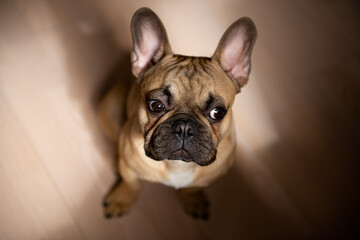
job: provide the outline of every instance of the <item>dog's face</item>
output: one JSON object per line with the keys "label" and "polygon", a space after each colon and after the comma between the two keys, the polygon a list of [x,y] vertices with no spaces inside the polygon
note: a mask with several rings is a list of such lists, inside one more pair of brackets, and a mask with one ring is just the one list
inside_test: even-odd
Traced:
{"label": "dog's face", "polygon": [[235,96],[246,83],[250,72],[250,56],[256,37],[256,31],[255,26],[249,18],[241,18],[229,27],[222,38],[216,51],[212,58],[200,57],[190,57],[172,54],[165,30],[160,20],[150,9],[142,8],[134,14],[132,22],[132,33],[134,44],[132,55],[132,63],[133,71],[141,86],[142,100],[139,110],[139,119],[144,135],[144,146],[146,155],[155,160],[180,160],[188,162],[192,161],[201,166],[206,166],[215,161],[218,145],[229,130],[232,118],[231,109]]}
{"label": "dog's face", "polygon": [[231,108],[236,91],[232,80],[228,78],[221,68],[209,58],[196,58],[170,55],[164,57],[161,61],[143,75],[141,81],[141,87],[144,100],[139,112],[141,123],[144,129],[145,137],[145,150],[147,155],[156,160],[171,159],[175,160],[192,161],[202,166],[208,165],[215,160],[217,146],[229,129],[231,122]]}

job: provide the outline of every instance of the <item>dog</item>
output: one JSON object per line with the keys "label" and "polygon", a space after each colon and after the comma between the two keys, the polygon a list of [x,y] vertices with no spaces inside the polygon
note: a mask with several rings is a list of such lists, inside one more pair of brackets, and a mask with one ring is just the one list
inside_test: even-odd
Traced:
{"label": "dog", "polygon": [[[244,17],[237,20],[225,31],[212,57],[192,57],[174,54],[171,49],[165,28],[158,16],[150,8],[141,8],[134,13],[131,23],[131,30],[133,42],[133,49],[131,55],[132,73],[136,78],[129,91],[117,86],[110,90],[100,103],[99,114],[100,123],[106,134],[118,144],[118,169],[121,180],[116,183],[104,200],[104,211],[107,218],[117,217],[127,213],[138,196],[141,179],[164,184],[176,188],[178,196],[185,212],[196,218],[209,219],[209,202],[202,189],[226,173],[232,165],[235,146],[235,133],[232,121],[232,107],[235,96],[248,81],[251,68],[251,55],[257,36],[257,30],[251,18]],[[126,116],[121,115],[122,109],[126,109]]]}

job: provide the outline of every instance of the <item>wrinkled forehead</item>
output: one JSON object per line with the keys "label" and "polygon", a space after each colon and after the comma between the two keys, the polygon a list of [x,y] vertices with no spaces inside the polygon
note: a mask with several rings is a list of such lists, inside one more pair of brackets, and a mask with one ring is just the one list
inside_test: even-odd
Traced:
{"label": "wrinkled forehead", "polygon": [[174,101],[180,101],[189,104],[204,104],[211,98],[222,102],[227,105],[232,104],[236,91],[235,85],[229,77],[222,70],[218,63],[209,58],[201,57],[190,57],[178,55],[174,55],[172,56],[167,56],[155,66],[149,69],[149,71],[145,73],[141,80],[142,88],[146,98],[155,98],[163,96],[171,97]]}

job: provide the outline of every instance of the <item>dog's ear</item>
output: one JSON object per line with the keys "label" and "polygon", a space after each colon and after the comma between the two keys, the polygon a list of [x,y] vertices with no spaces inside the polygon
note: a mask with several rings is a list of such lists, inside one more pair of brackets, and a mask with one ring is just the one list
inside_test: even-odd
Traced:
{"label": "dog's ear", "polygon": [[156,64],[165,54],[171,54],[171,49],[165,29],[160,19],[151,9],[147,8],[141,8],[135,12],[132,18],[131,25],[131,30],[133,42],[133,48],[131,56],[132,68],[133,74],[137,77],[152,65]]}
{"label": "dog's ear", "polygon": [[255,25],[251,19],[246,17],[243,17],[234,22],[226,31],[223,35],[214,54],[212,58],[218,61],[223,70],[226,72],[235,83],[238,91],[247,83],[249,76],[251,68],[251,53],[257,37],[257,31]]}

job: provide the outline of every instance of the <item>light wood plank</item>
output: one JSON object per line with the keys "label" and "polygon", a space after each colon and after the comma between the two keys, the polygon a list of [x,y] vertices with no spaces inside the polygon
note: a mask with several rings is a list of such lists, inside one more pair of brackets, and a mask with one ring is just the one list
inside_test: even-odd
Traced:
{"label": "light wood plank", "polygon": [[41,162],[41,158],[34,148],[32,142],[24,131],[23,126],[19,121],[17,117],[8,106],[1,96],[0,101],[1,129],[0,130],[0,150],[1,154],[0,169],[0,213],[0,230],[2,239],[84,239],[80,229],[67,208],[60,193],[54,184],[53,180]]}

